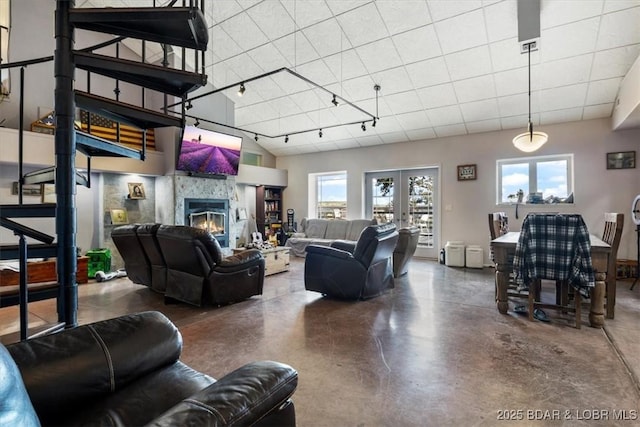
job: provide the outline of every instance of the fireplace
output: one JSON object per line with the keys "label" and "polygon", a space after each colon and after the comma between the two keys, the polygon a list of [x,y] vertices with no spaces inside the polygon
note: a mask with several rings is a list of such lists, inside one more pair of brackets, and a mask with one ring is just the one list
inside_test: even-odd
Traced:
{"label": "fireplace", "polygon": [[193,227],[202,228],[210,232],[216,239],[221,247],[229,247],[229,220],[228,216],[229,206],[229,201],[226,199],[185,199],[184,210],[185,208],[185,223]]}

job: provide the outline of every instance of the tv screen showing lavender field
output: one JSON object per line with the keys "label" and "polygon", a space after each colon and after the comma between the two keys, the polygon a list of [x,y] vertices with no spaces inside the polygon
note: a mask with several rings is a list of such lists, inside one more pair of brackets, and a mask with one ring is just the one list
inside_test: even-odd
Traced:
{"label": "tv screen showing lavender field", "polygon": [[237,175],[241,149],[242,138],[234,136],[198,128],[193,126],[188,126],[184,129],[178,161],[177,169],[193,173],[212,174]]}

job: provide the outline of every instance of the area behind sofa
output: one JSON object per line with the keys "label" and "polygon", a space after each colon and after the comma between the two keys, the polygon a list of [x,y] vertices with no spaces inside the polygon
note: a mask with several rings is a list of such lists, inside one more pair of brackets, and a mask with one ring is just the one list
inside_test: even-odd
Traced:
{"label": "area behind sofa", "polygon": [[333,242],[337,240],[357,241],[362,230],[368,226],[377,224],[376,219],[356,219],[352,220],[338,219],[315,219],[303,218],[300,224],[299,230],[290,237],[285,244],[285,246],[291,248],[291,253],[300,257],[305,257],[305,247],[311,244],[315,244],[328,246]]}

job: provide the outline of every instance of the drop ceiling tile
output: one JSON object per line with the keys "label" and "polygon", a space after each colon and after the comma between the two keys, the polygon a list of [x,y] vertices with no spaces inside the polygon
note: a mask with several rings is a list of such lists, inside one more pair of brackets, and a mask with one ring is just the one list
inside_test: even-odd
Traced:
{"label": "drop ceiling tile", "polygon": [[597,105],[585,106],[583,112],[583,117],[582,115],[583,120],[587,120],[599,118],[604,118],[611,117],[612,115],[614,104],[610,103],[611,104],[603,104]]}
{"label": "drop ceiling tile", "polygon": [[403,1],[377,1],[376,5],[386,25],[387,29],[391,35],[397,34],[430,23],[431,19],[425,0],[405,0]]}
{"label": "drop ceiling tile", "polygon": [[402,61],[390,38],[386,38],[369,44],[358,47],[356,50],[366,68],[369,73],[375,73],[380,71],[397,67],[402,65]]}
{"label": "drop ceiling tile", "polygon": [[406,132],[407,138],[412,141],[417,141],[436,138],[437,136],[433,128],[425,128],[423,129],[410,130]]}
{"label": "drop ceiling tile", "polygon": [[403,130],[407,131],[411,130],[420,129],[431,126],[429,119],[425,111],[417,111],[419,112],[406,113],[395,116]]}
{"label": "drop ceiling tile", "polygon": [[[493,74],[494,76],[497,97],[504,96],[527,92],[528,88],[528,72],[526,68],[524,69],[510,70]],[[533,73],[533,67],[532,68],[532,75]],[[533,86],[533,80],[532,82],[532,88]]]}
{"label": "drop ceiling tile", "polygon": [[476,77],[464,80],[457,81],[453,83],[454,88],[457,96],[457,100],[462,103],[497,97],[496,96],[496,91],[494,81],[492,75],[486,75],[484,76]]}
{"label": "drop ceiling tile", "polygon": [[465,122],[472,122],[497,118],[500,117],[497,100],[495,99],[489,99],[485,100],[459,104]]}
{"label": "drop ceiling tile", "polygon": [[585,98],[588,85],[586,83],[570,86],[542,90],[539,95],[541,111],[549,111],[572,108],[575,107],[582,106]]}
{"label": "drop ceiling tile", "polygon": [[580,2],[579,7],[574,0],[554,0],[545,2],[541,5],[540,12],[540,23],[541,29],[545,29],[575,22],[581,20],[587,19],[601,14],[603,6],[603,0],[592,0]]}
{"label": "drop ceiling tile", "polygon": [[380,145],[384,144],[384,141],[377,135],[370,135],[366,136],[363,136],[356,138],[356,140],[360,146],[365,146]]}
{"label": "drop ceiling tile", "polygon": [[357,142],[351,138],[347,138],[349,139],[339,140],[334,142],[338,149],[342,149],[359,148],[360,146]]}
{"label": "drop ceiling tile", "polygon": [[374,81],[381,86],[381,93],[387,95],[395,93],[402,92],[412,89],[413,85],[404,66],[394,68],[376,73],[372,76]]}
{"label": "drop ceiling tile", "polygon": [[[593,18],[561,26],[541,30],[541,36],[540,51],[541,59],[545,62],[587,53],[593,50],[598,32],[599,18]],[[550,43],[545,43],[544,40],[554,40]]]}
{"label": "drop ceiling tile", "polygon": [[417,92],[424,108],[427,109],[457,104],[457,100],[455,92],[451,83],[444,84],[420,89]]}
{"label": "drop ceiling tile", "polygon": [[340,147],[332,141],[327,141],[323,143],[316,145],[316,148],[320,151],[334,151],[340,149]]}
{"label": "drop ceiling tile", "polygon": [[321,86],[324,86],[336,82],[336,78],[326,65],[325,62],[319,59],[302,65],[298,66],[296,72],[301,75],[315,83]]}
{"label": "drop ceiling tile", "polygon": [[280,68],[287,67],[291,65],[280,53],[273,44],[269,43],[252,50],[247,53],[257,65],[265,72],[273,71]]}
{"label": "drop ceiling tile", "polygon": [[540,83],[536,86],[544,89],[581,83],[588,81],[594,54],[586,54],[569,58],[547,62],[536,67],[532,67],[532,80]]}
{"label": "drop ceiling tile", "polygon": [[279,51],[294,68],[298,65],[318,59],[319,56],[302,32],[297,32],[274,41],[274,44]]}
{"label": "drop ceiling tile", "polygon": [[278,115],[283,117],[302,113],[302,111],[298,105],[290,97],[286,96],[277,98],[272,101],[272,105]]}
{"label": "drop ceiling tile", "polygon": [[590,82],[587,93],[587,97],[585,103],[587,105],[591,105],[611,103],[615,101],[622,78],[614,78],[612,79],[594,81]]}
{"label": "drop ceiling tile", "polygon": [[390,95],[385,96],[385,100],[391,109],[393,114],[399,114],[422,110],[423,108],[420,100],[418,96],[415,91],[406,92]]}
{"label": "drop ceiling tile", "polygon": [[435,127],[454,124],[460,123],[464,122],[458,105],[453,106],[441,107],[427,110],[426,112],[431,126]]}
{"label": "drop ceiling tile", "polygon": [[230,84],[240,81],[240,77],[232,70],[223,63],[218,63],[213,65],[212,70],[209,75],[212,81],[211,83],[216,87],[223,87]]}
{"label": "drop ceiling tile", "polygon": [[452,80],[460,80],[481,75],[489,74],[492,70],[490,53],[487,45],[482,46],[446,55],[445,60]]}
{"label": "drop ceiling tile", "polygon": [[238,44],[219,26],[211,28],[209,36],[210,38],[209,45],[213,45],[216,46],[215,52],[218,57],[223,60],[236,55],[242,52],[242,50]]}
{"label": "drop ceiling tile", "polygon": [[383,142],[388,144],[391,143],[405,142],[408,141],[408,138],[404,131],[397,131],[396,132],[392,132],[381,134],[379,136]]}
{"label": "drop ceiling tile", "polygon": [[347,99],[351,102],[356,102],[361,100],[370,98],[375,95],[375,91],[372,89],[375,83],[372,78],[368,75],[348,80],[343,82],[342,86],[344,90],[348,95]]}
{"label": "drop ceiling tile", "polygon": [[452,125],[439,126],[433,127],[437,137],[446,137],[451,136],[464,135],[468,133],[464,124],[454,124]]}
{"label": "drop ceiling tile", "polygon": [[[255,77],[264,73],[263,69],[257,65],[249,55],[245,53],[237,55],[224,61],[224,63],[229,69],[234,70],[236,74],[240,77],[240,80],[248,79],[252,77]],[[262,82],[258,81],[254,85],[258,85]]]}
{"label": "drop ceiling tile", "polygon": [[443,58],[439,57],[423,61],[406,66],[406,69],[413,83],[415,88],[427,87],[450,82],[450,79],[446,64]]}
{"label": "drop ceiling tile", "polygon": [[541,126],[546,125],[557,123],[561,123],[574,121],[578,121],[582,119],[582,115],[583,107],[576,107],[578,108],[561,109],[561,110],[542,112],[540,115]]}
{"label": "drop ceiling tile", "polygon": [[331,112],[333,111],[327,108],[306,113],[312,121],[320,128],[327,128],[341,124],[341,121]]}
{"label": "drop ceiling tile", "polygon": [[369,3],[369,0],[326,0],[327,4],[334,15],[338,15],[354,9],[358,8],[363,5]]}
{"label": "drop ceiling tile", "polygon": [[[601,50],[619,47],[632,44],[640,43],[640,6],[609,14],[603,15],[600,25],[600,29],[596,46],[596,50]],[[635,31],[620,31],[621,28],[635,28]]]}
{"label": "drop ceiling tile", "polygon": [[265,43],[269,40],[249,16],[247,13],[241,13],[221,23],[220,25],[229,36],[245,51],[256,47]]}
{"label": "drop ceiling tile", "polygon": [[[517,115],[528,114],[529,102],[526,92],[521,94],[498,97],[498,106],[502,117],[505,117]],[[532,96],[531,103],[531,111],[538,111],[539,109],[538,97]]]}
{"label": "drop ceiling tile", "polygon": [[[477,10],[442,21],[435,23],[436,32],[441,45],[442,51],[446,54],[459,51],[486,44],[487,40],[484,17],[482,10]],[[437,2],[439,4],[446,2]],[[468,4],[473,2],[464,2]]]}
{"label": "drop ceiling tile", "polygon": [[484,15],[486,21],[488,41],[491,42],[517,37],[518,33],[517,2],[511,1],[504,1],[492,5],[486,6]]}
{"label": "drop ceiling tile", "polygon": [[407,64],[439,56],[441,55],[441,51],[438,39],[437,39],[433,25],[428,25],[393,36],[392,39],[397,50],[404,63]]}
{"label": "drop ceiling tile", "polygon": [[466,122],[466,126],[468,133],[480,133],[485,132],[496,131],[501,130],[501,123],[499,119],[491,119],[487,120],[483,120],[474,122]]}
{"label": "drop ceiling tile", "polygon": [[323,57],[338,53],[344,50],[351,48],[351,44],[338,23],[336,19],[329,19],[306,28],[303,32],[309,41],[314,47],[317,52]]}
{"label": "drop ceiling tile", "polygon": [[[285,35],[293,32],[296,30],[294,21],[280,2],[274,1],[269,2],[262,2],[251,8],[247,12],[260,29],[270,40],[274,40]],[[214,3],[226,3],[224,2],[211,2]]]}
{"label": "drop ceiling tile", "polygon": [[[242,7],[235,1],[231,0],[229,1],[222,1],[210,2],[210,4],[207,4],[205,11],[208,17],[207,22],[210,26],[216,22],[220,22],[228,19],[242,11]],[[213,21],[208,18],[213,16]]]}
{"label": "drop ceiling tile", "polygon": [[353,48],[334,55],[323,58],[328,67],[329,67],[336,78],[340,81],[342,81],[365,75],[367,71],[359,56]]}
{"label": "drop ceiling tile", "polygon": [[[498,72],[515,69],[523,67],[527,67],[529,59],[527,54],[521,54],[519,44],[516,37],[492,43],[489,46],[492,64],[492,68],[494,72]],[[531,64],[538,64],[540,59],[540,51],[533,51],[531,54]]]}
{"label": "drop ceiling tile", "polygon": [[314,111],[325,106],[325,102],[324,102],[317,96],[316,92],[312,90],[307,90],[309,91],[299,92],[292,96],[293,101],[300,107],[302,111],[306,112],[310,111]]}
{"label": "drop ceiling tile", "polygon": [[281,2],[289,14],[296,24],[298,29],[303,29],[308,26],[332,17],[332,13],[324,1],[309,1],[287,0],[281,0]]}
{"label": "drop ceiling tile", "polygon": [[635,60],[640,54],[640,45],[633,45],[604,51],[596,52],[594,58],[591,75],[591,79],[596,80],[616,77],[625,76]]}
{"label": "drop ceiling tile", "polygon": [[[527,128],[528,118],[527,114],[522,115],[505,117],[501,117],[501,125],[502,129],[516,129],[517,133],[512,136],[515,136],[520,133],[525,132]],[[534,125],[535,126],[539,124],[539,118],[537,113],[533,113],[531,116],[531,120]]]}
{"label": "drop ceiling tile", "polygon": [[480,0],[461,0],[453,1],[450,0],[446,1],[429,1],[428,4],[431,15],[434,21],[439,21],[459,15],[463,14],[472,10],[480,8],[482,4]]}
{"label": "drop ceiling tile", "polygon": [[351,44],[355,47],[385,38],[389,36],[383,21],[373,2],[366,5],[337,16],[337,19]]}
{"label": "drop ceiling tile", "polygon": [[607,13],[620,10],[638,6],[638,0],[606,0],[604,6],[603,13]]}
{"label": "drop ceiling tile", "polygon": [[330,138],[332,140],[340,140],[351,139],[353,138],[351,133],[345,125],[340,127],[330,128],[324,130],[323,133],[324,134],[323,138],[326,137]]}

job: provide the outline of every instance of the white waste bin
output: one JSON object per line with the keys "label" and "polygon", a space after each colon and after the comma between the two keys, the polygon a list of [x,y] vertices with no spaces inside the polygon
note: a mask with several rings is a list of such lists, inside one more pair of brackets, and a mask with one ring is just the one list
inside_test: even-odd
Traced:
{"label": "white waste bin", "polygon": [[483,250],[481,246],[475,245],[470,245],[466,247],[466,267],[471,268],[483,268]]}
{"label": "white waste bin", "polygon": [[464,242],[460,241],[448,241],[445,246],[445,263],[447,266],[460,267],[465,267],[465,249]]}

